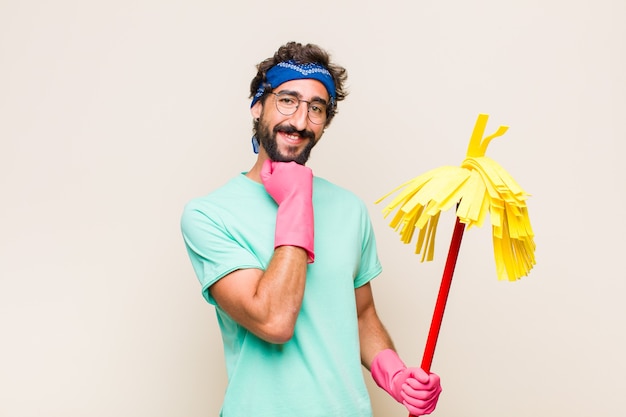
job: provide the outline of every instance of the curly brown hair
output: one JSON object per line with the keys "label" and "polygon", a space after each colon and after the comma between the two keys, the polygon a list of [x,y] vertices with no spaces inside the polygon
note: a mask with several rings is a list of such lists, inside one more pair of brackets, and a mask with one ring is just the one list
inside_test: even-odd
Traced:
{"label": "curly brown hair", "polygon": [[[332,62],[329,53],[320,47],[314,44],[308,44],[304,45],[300,43],[291,41],[283,45],[274,53],[273,57],[268,58],[257,65],[257,73],[251,82],[250,87],[250,98],[254,97],[260,86],[266,82],[266,74],[269,69],[282,62],[293,60],[300,64],[315,63],[319,64],[327,68],[331,75],[335,84],[336,90],[336,102],[344,100],[348,93],[345,86],[347,78],[347,70],[344,68]],[[329,110],[326,124],[327,126],[337,112],[337,102]],[[263,103],[270,92],[272,92],[272,87],[266,86],[265,93],[260,99]]]}

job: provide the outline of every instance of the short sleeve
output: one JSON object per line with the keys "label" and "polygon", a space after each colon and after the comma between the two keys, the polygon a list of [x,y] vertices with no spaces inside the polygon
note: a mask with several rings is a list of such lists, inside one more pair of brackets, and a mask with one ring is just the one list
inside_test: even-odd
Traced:
{"label": "short sleeve", "polygon": [[193,201],[185,206],[181,219],[181,229],[186,249],[197,277],[201,284],[203,297],[210,303],[216,305],[215,300],[210,296],[209,287],[222,277],[238,269],[253,268],[262,268],[261,264],[256,256],[230,233],[223,220],[219,208]]}
{"label": "short sleeve", "polygon": [[362,233],[361,258],[359,270],[355,279],[354,284],[355,288],[362,286],[376,277],[382,272],[382,266],[379,259],[377,249],[375,235],[369,214],[364,204],[361,201],[361,229]]}

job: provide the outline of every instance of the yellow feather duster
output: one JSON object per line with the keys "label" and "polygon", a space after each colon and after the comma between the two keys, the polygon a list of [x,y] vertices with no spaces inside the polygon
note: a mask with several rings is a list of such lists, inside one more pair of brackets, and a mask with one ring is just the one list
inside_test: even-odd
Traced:
{"label": "yellow feather duster", "polygon": [[441,211],[450,209],[453,205],[457,205],[456,214],[460,222],[464,223],[468,229],[474,225],[481,226],[489,212],[492,226],[494,254],[498,279],[513,281],[527,275],[535,264],[535,245],[526,202],[528,195],[500,165],[485,155],[489,143],[493,138],[503,135],[509,128],[501,125],[496,132],[483,138],[488,118],[488,114],[479,114],[471,137],[466,156],[460,167],[445,166],[434,169],[402,184],[376,201],[377,204],[399,191],[398,195],[384,208],[383,212],[385,217],[397,209],[389,225],[400,233],[401,241],[406,244],[410,243],[417,229],[416,253],[422,255],[421,261],[433,259],[436,230]]}

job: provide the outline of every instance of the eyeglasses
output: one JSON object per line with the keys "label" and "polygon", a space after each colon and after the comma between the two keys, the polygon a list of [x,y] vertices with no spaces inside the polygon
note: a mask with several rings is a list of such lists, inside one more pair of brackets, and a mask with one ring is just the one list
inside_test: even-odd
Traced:
{"label": "eyeglasses", "polygon": [[299,99],[296,95],[289,93],[272,93],[277,97],[275,101],[277,110],[284,116],[289,116],[295,113],[299,107],[301,102],[307,103],[307,114],[310,121],[315,124],[323,124],[326,122],[328,115],[328,105],[322,101],[318,100],[307,101]]}

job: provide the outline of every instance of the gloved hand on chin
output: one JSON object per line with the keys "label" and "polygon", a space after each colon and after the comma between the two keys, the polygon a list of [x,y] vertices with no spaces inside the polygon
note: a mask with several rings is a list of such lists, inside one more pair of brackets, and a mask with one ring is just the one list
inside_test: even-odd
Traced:
{"label": "gloved hand on chin", "polygon": [[268,159],[262,164],[261,179],[267,191],[279,206],[276,219],[275,238],[275,248],[281,246],[296,246],[305,249],[308,255],[308,262],[312,263],[314,259],[314,222],[312,198],[313,176],[311,169],[295,162],[275,162]]}

